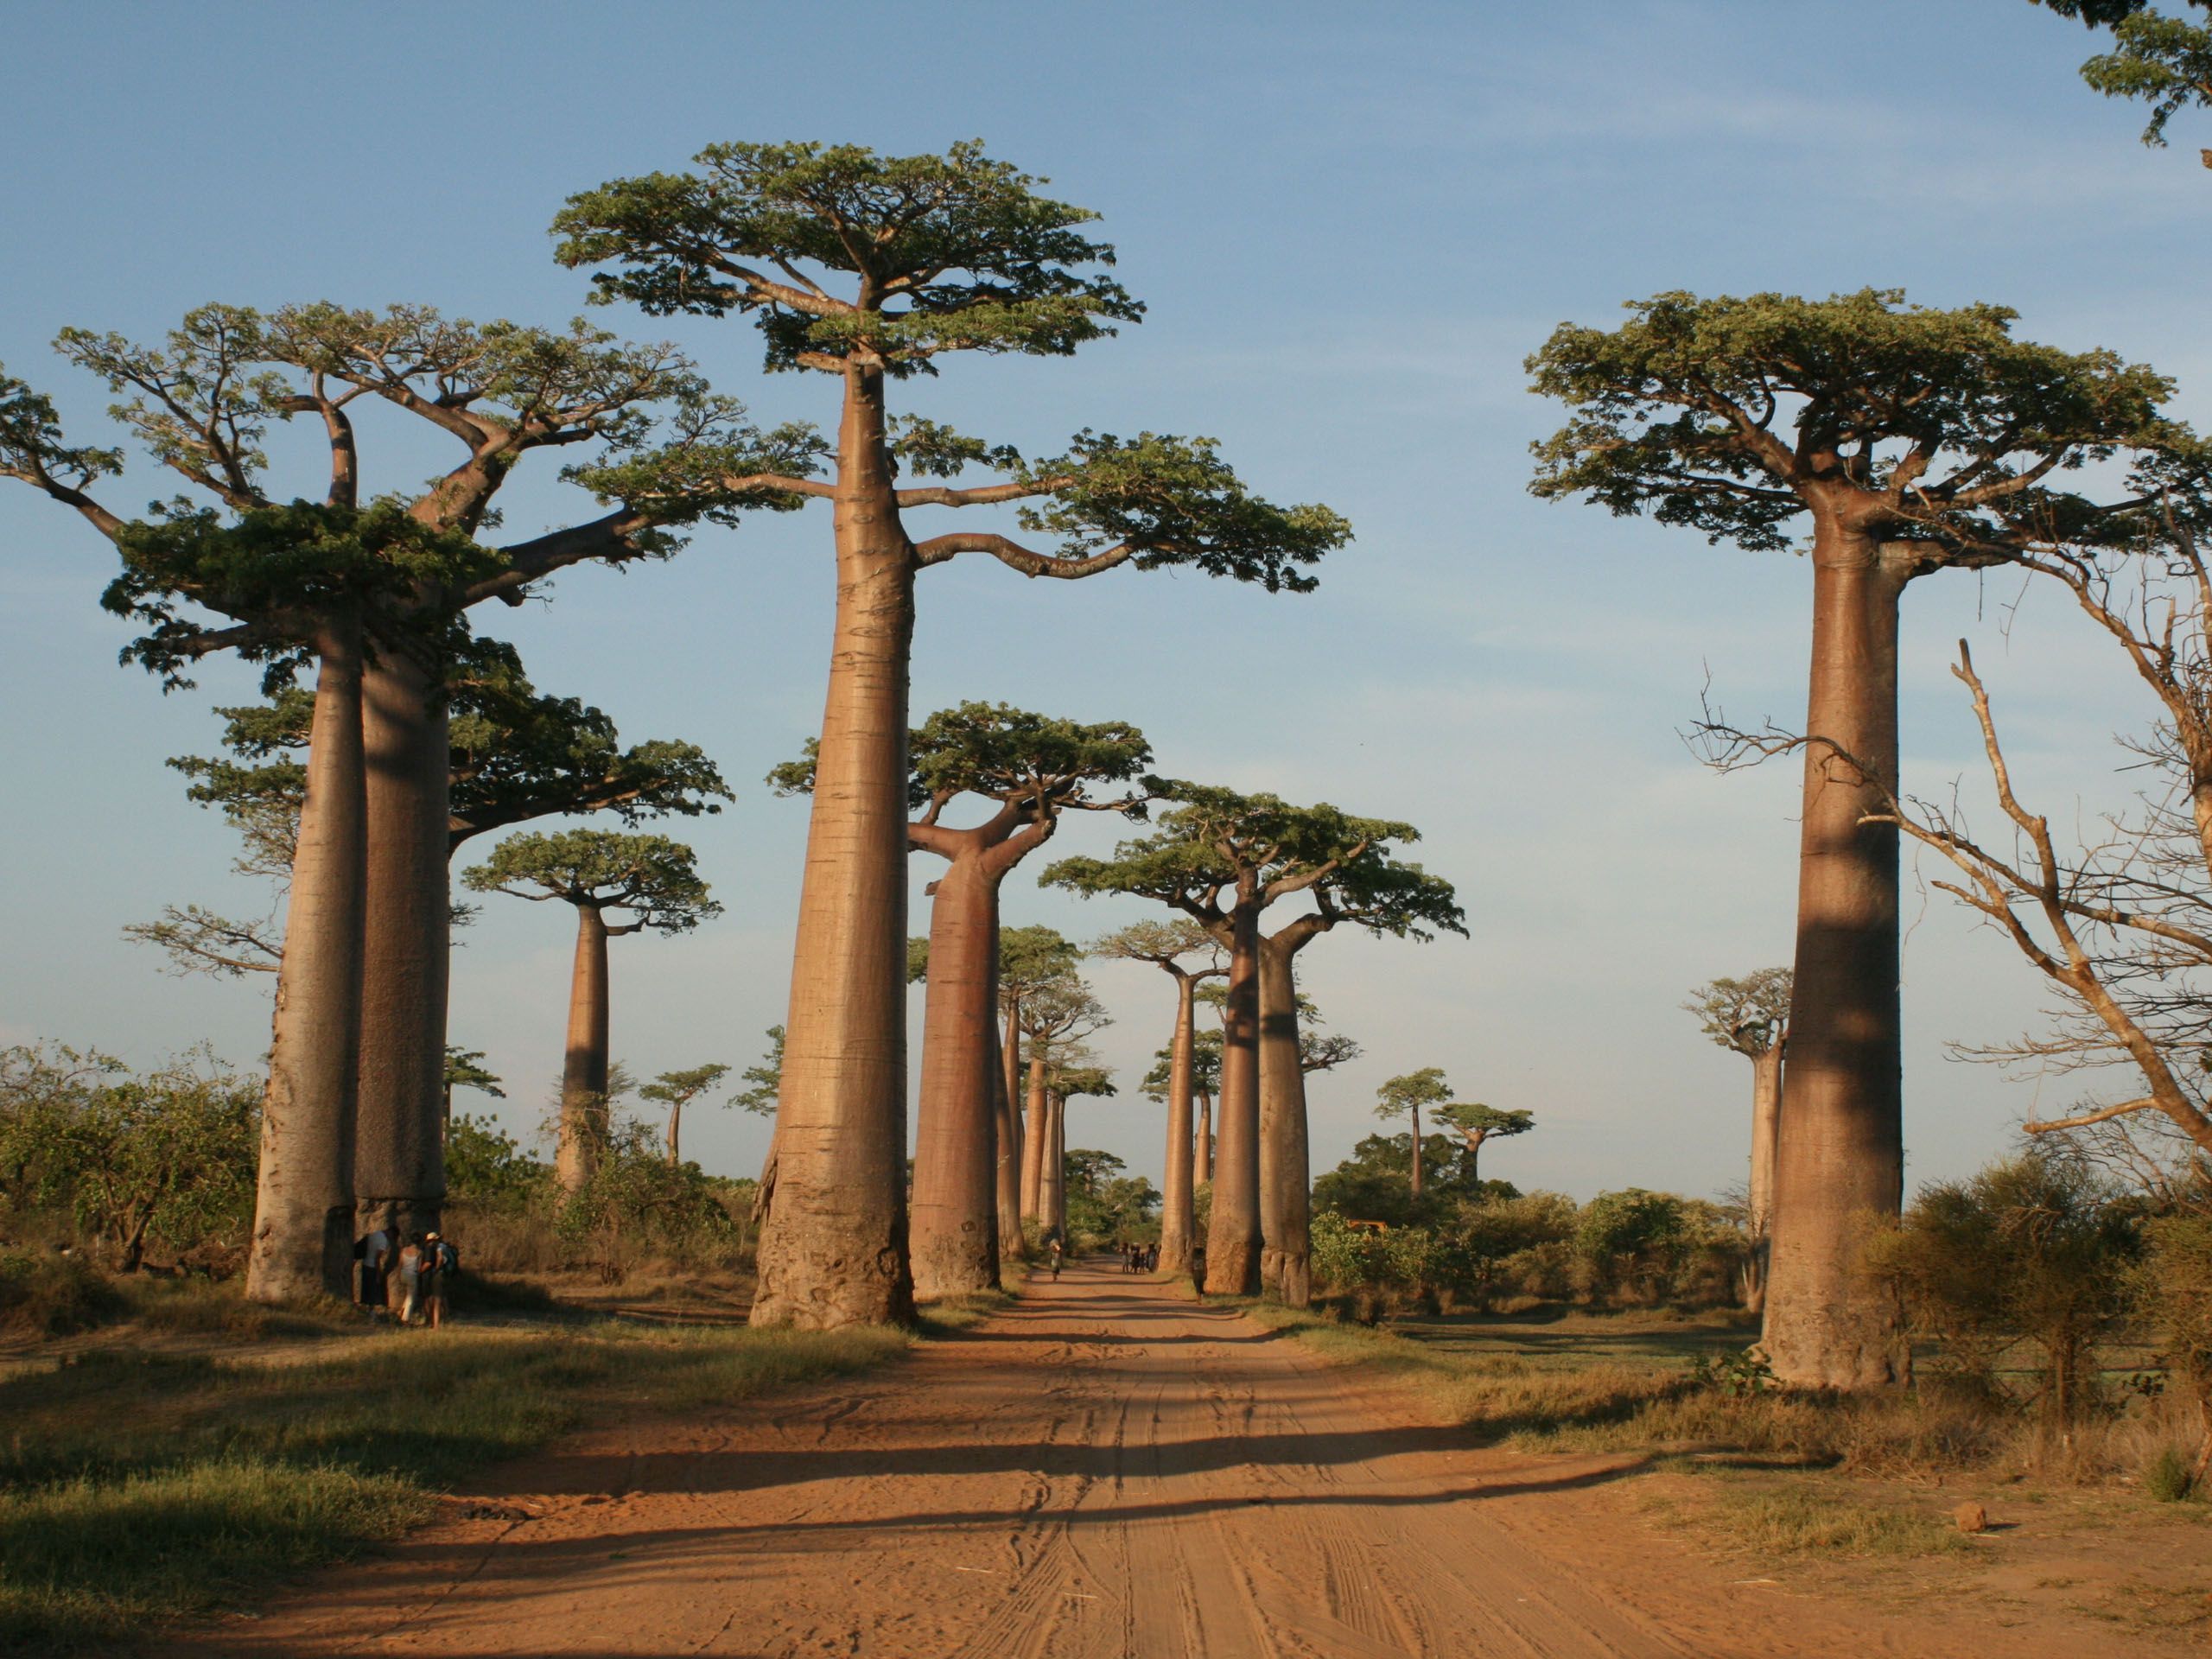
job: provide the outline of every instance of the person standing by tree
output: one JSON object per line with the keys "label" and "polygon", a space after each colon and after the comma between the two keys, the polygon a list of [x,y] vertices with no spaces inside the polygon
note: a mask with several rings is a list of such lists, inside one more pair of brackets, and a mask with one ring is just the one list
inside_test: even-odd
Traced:
{"label": "person standing by tree", "polygon": [[[703,150],[695,173],[621,179],[574,196],[555,222],[563,264],[594,267],[598,297],[630,299],[653,314],[751,315],[762,327],[770,365],[833,375],[842,385],[832,482],[787,478],[779,486],[832,501],[837,564],[837,612],[794,956],[776,1194],[762,1231],[755,1324],[819,1326],[905,1319],[911,1306],[903,1188],[905,1082],[903,1027],[909,663],[918,575],[967,553],[995,557],[1027,577],[1083,579],[1128,563],[1140,569],[1180,566],[1294,592],[1313,585],[1302,568],[1348,539],[1344,521],[1324,507],[1277,507],[1250,494],[1208,441],[1083,433],[1061,456],[1034,461],[924,418],[893,416],[888,389],[960,351],[1062,356],[1141,316],[1141,307],[1104,272],[1114,255],[1078,230],[1094,215],[1038,194],[1039,181],[963,143],[940,156],[883,156],[860,146],[733,143]],[[1021,503],[1020,529],[1061,539],[1048,551],[989,530],[912,537],[906,517],[918,509]],[[899,472],[945,482],[900,484]]]}
{"label": "person standing by tree", "polygon": [[[522,834],[502,842],[487,861],[464,873],[463,881],[474,891],[506,893],[535,901],[556,900],[570,904],[577,912],[578,930],[562,1090],[556,1175],[560,1185],[570,1196],[581,1190],[598,1166],[609,1137],[609,999],[607,940],[649,929],[669,934],[688,931],[721,912],[695,869],[691,849],[663,837],[578,830],[557,834]],[[628,916],[626,922],[609,923],[609,911]]]}
{"label": "person standing by tree", "polygon": [[[1780,551],[1809,531],[1813,623],[1804,747],[1797,940],[1764,1344],[1778,1378],[1796,1385],[1856,1389],[1899,1381],[1908,1367],[1894,1301],[1855,1270],[1863,1217],[1898,1213],[1903,1182],[1897,831],[1882,818],[1897,781],[1897,641],[1900,601],[1909,582],[1942,570],[2005,563],[2059,523],[2093,524],[2097,511],[2058,486],[2121,448],[2163,443],[2168,379],[2106,352],[2067,353],[2013,339],[2012,310],[1983,303],[1947,311],[1907,305],[1900,291],[1870,289],[1817,301],[1774,294],[1708,299],[1675,291],[1632,305],[1630,320],[1612,331],[1564,323],[1527,362],[1536,391],[1570,405],[1569,423],[1535,448],[1540,497],[1585,496],[1619,514],[1653,513],[1755,550]],[[1741,744],[1715,720],[1722,758],[1799,744]]]}

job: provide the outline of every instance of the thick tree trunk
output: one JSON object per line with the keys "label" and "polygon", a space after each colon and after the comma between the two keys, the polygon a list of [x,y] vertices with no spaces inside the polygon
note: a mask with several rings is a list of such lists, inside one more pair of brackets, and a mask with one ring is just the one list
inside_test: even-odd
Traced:
{"label": "thick tree trunk", "polygon": [[817,755],[795,952],[777,1135],[778,1186],[760,1239],[753,1325],[824,1328],[912,1319],[912,1298],[905,1198],[905,1020],[908,672],[913,621],[912,554],[898,518],[886,443],[881,371],[849,365],[839,440],[836,521],[837,589],[832,661]]}
{"label": "thick tree trunk", "polygon": [[556,1165],[556,1179],[566,1192],[577,1192],[598,1169],[609,1137],[610,1001],[607,927],[601,911],[589,905],[577,906],[578,925],[564,1062]]}
{"label": "thick tree trunk", "polygon": [[1423,1193],[1423,1170],[1421,1130],[1418,1103],[1410,1107],[1410,1118],[1412,1128],[1410,1185],[1411,1194],[1417,1199]]}
{"label": "thick tree trunk", "polygon": [[362,724],[362,648],[358,629],[329,630],[317,643],[321,661],[310,732],[305,791],[292,870],[263,1118],[254,1229],[247,1269],[246,1294],[266,1304],[348,1294],[354,1213],[352,1154],[358,1089],[366,818]]}
{"label": "thick tree trunk", "polygon": [[1210,1093],[1201,1090],[1196,1092],[1197,1105],[1193,1155],[1194,1187],[1209,1185],[1212,1179],[1213,1151],[1212,1110],[1213,1096]]}
{"label": "thick tree trunk", "polygon": [[1231,922],[1231,942],[1212,1198],[1208,1234],[1206,1292],[1217,1294],[1249,1295],[1258,1291],[1262,1242],[1259,1211],[1259,1124],[1257,895],[1254,880],[1242,880]]}
{"label": "thick tree trunk", "polygon": [[1775,1222],[1763,1342],[1777,1378],[1793,1385],[1855,1389],[1902,1381],[1909,1367],[1892,1300],[1857,1273],[1857,1242],[1867,1218],[1897,1214],[1903,1192],[1897,830],[1859,820],[1885,805],[1879,791],[1819,741],[1842,747],[1892,786],[1897,779],[1897,628],[1903,577],[1889,566],[1878,543],[1816,523],[1813,639],[1802,826],[1798,924],[1794,983],[1773,1192]]}
{"label": "thick tree trunk", "polygon": [[1024,1138],[1021,1130],[1021,1115],[1016,1104],[1019,1098],[1018,1048],[1019,1034],[1014,1014],[1009,1011],[1003,1031],[995,1036],[994,1091],[997,1125],[995,1176],[999,1247],[1001,1261],[1019,1261],[1027,1257],[1022,1223],[1022,1166]]}
{"label": "thick tree trunk", "polygon": [[1310,1209],[1306,1106],[1299,1035],[1294,966],[1297,944],[1262,938],[1258,945],[1260,1120],[1259,1183],[1262,1240],[1262,1277],[1263,1290],[1296,1308],[1310,1303]]}
{"label": "thick tree trunk", "polygon": [[666,1157],[669,1166],[673,1169],[680,1166],[680,1120],[683,1106],[682,1101],[671,1101],[666,1134]]}
{"label": "thick tree trunk", "polygon": [[995,1050],[997,877],[981,848],[954,859],[937,884],[932,905],[911,1224],[913,1283],[917,1297],[940,1298],[998,1287],[1000,1252],[996,1231]]}
{"label": "thick tree trunk", "polygon": [[443,1201],[443,1077],[450,952],[449,734],[444,702],[434,674],[401,652],[383,653],[364,677],[364,716],[368,849],[358,1113],[353,1143],[354,1188],[362,1230],[383,1227],[410,1236],[437,1229]]}
{"label": "thick tree trunk", "polygon": [[1753,1058],[1754,1077],[1751,1166],[1747,1202],[1750,1251],[1745,1271],[1745,1306],[1755,1314],[1764,1310],[1771,1244],[1774,1210],[1773,1197],[1783,1073],[1783,1045],[1777,1041]]}
{"label": "thick tree trunk", "polygon": [[1033,1054],[1027,1068],[1027,1124],[1024,1135],[1021,1204],[1023,1218],[1047,1225],[1043,1203],[1046,1165],[1050,1153],[1049,1112],[1046,1063],[1041,1051]]}
{"label": "thick tree trunk", "polygon": [[1172,1275],[1189,1273],[1194,1239],[1192,1116],[1192,1061],[1194,1040],[1196,978],[1171,968],[1175,976],[1178,1001],[1175,1028],[1171,1040],[1160,1262],[1160,1270]]}
{"label": "thick tree trunk", "polygon": [[1065,1243],[1067,1239],[1065,1171],[1065,1097],[1054,1091],[1047,1091],[1047,1109],[1049,1128],[1046,1169],[1043,1183],[1042,1205],[1049,1228],[1058,1234]]}

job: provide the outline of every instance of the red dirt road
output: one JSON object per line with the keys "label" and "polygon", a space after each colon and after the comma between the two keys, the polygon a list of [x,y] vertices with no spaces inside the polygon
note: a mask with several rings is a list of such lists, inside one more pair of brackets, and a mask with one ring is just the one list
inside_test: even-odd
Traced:
{"label": "red dirt road", "polygon": [[[1181,1659],[1642,1656],[1955,1655],[1990,1650],[1986,1625],[1817,1601],[1741,1579],[1643,1519],[1624,1482],[1628,1459],[1525,1458],[1470,1446],[1465,1432],[1423,1424],[1412,1400],[1370,1389],[1234,1313],[1197,1305],[1103,1262],[1034,1282],[1016,1308],[880,1372],[752,1402],[697,1421],[659,1421],[595,1432],[478,1484],[451,1522],[372,1561],[327,1574],[268,1616],[207,1630],[181,1650],[245,1656],[869,1656],[873,1659]],[[1999,1637],[2007,1656],[2142,1652],[2120,1640],[2046,1642],[2017,1628]]]}

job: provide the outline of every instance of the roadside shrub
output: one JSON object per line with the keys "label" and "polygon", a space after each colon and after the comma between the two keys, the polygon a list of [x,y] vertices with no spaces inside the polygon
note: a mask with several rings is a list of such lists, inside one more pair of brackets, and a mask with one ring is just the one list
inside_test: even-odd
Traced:
{"label": "roadside shrub", "polygon": [[2201,1489],[2212,1480],[2212,1215],[2191,1213],[2154,1217],[2144,1225],[2145,1252],[2133,1279],[2133,1303],[2139,1316],[2158,1332],[2168,1365],[2170,1389],[2194,1402],[2199,1426],[2199,1449],[2184,1471],[2190,1484]]}
{"label": "roadside shrub", "polygon": [[596,1268],[605,1283],[620,1283],[643,1258],[653,1255],[681,1268],[735,1264],[739,1232],[714,1183],[695,1163],[670,1164],[656,1128],[633,1120],[613,1128],[597,1168],[583,1186],[561,1204],[556,1224],[561,1238]]}
{"label": "roadside shrub", "polygon": [[1898,1223],[1870,1238],[1864,1258],[1867,1272],[1897,1289],[1917,1332],[1942,1344],[1945,1365],[1967,1383],[1986,1386],[1996,1359],[2018,1338],[2024,1338],[2041,1356],[2037,1402],[2048,1424],[2070,1427],[2095,1404],[2093,1347],[2126,1310],[2131,1267],[2140,1249],[2140,1233],[2133,1211],[2094,1173],[2079,1164],[2033,1153],[1993,1166],[1965,1183],[1938,1183],[1924,1189]]}

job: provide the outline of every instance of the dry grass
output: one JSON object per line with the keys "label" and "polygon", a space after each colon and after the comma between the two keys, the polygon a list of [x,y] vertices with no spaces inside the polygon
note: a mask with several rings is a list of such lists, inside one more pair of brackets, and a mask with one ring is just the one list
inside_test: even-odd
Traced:
{"label": "dry grass", "polygon": [[1812,1482],[1802,1478],[1789,1483],[1721,1481],[1702,1483],[1701,1502],[1660,1505],[1669,1520],[1725,1550],[1767,1560],[1781,1558],[1857,1559],[1974,1554],[1974,1545],[1951,1521],[1928,1507],[1867,1500],[1829,1481]]}

